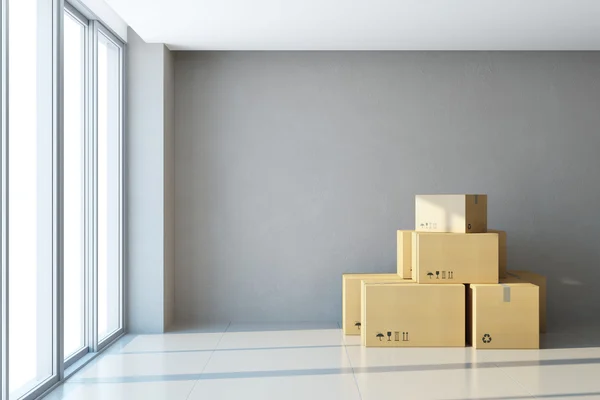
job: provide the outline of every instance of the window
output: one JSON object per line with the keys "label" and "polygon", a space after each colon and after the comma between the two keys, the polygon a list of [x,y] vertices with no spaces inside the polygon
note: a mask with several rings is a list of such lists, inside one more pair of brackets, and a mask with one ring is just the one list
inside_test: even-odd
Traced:
{"label": "window", "polygon": [[98,215],[97,230],[98,246],[98,338],[102,340],[121,327],[121,300],[121,264],[120,259],[121,223],[120,219],[121,178],[120,164],[121,110],[121,50],[108,36],[101,32],[98,35],[97,52],[98,88],[97,92],[98,104],[97,153],[98,165],[97,169]]}
{"label": "window", "polygon": [[8,69],[9,74],[8,113],[8,185],[9,223],[8,227],[9,305],[8,336],[10,358],[8,362],[10,399],[18,398],[35,388],[53,375],[53,308],[56,298],[53,288],[53,238],[53,74],[52,65],[53,59],[52,0],[9,0],[8,30],[9,34]]}
{"label": "window", "polygon": [[82,13],[66,2],[54,0],[0,0],[1,76],[0,92],[2,117],[1,134],[2,241],[0,287],[0,398],[26,400],[36,398],[64,378],[63,371],[90,353],[99,351],[123,333],[122,203],[123,67],[124,44],[91,15]]}
{"label": "window", "polygon": [[86,107],[85,63],[86,37],[86,26],[73,14],[65,11],[64,18],[64,117],[63,155],[64,159],[63,195],[64,209],[69,211],[63,214],[64,240],[63,244],[64,270],[64,358],[68,359],[86,347],[85,332],[86,303],[85,298],[85,272],[86,268],[85,251],[86,228],[85,215],[86,197],[85,193],[86,171],[85,159]]}

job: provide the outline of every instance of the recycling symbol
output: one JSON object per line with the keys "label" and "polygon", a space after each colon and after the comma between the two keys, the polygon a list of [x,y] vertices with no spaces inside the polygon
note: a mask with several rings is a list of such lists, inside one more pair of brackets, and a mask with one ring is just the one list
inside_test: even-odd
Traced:
{"label": "recycling symbol", "polygon": [[487,343],[486,344],[491,342],[492,340],[492,339],[491,335],[490,335],[486,333],[486,335],[485,333],[482,339],[483,343]]}

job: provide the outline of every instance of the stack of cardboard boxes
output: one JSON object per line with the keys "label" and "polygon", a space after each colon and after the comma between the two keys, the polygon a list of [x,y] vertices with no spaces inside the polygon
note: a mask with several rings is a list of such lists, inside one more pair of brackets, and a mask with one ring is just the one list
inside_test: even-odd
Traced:
{"label": "stack of cardboard boxes", "polygon": [[397,274],[343,274],[343,331],[349,335],[361,335],[362,345],[377,347],[423,347],[428,346],[461,347],[471,345],[475,348],[502,349],[539,349],[539,332],[545,332],[546,314],[546,278],[540,275],[524,271],[506,271],[506,232],[487,229],[487,195],[429,195],[415,197],[415,230],[398,230],[397,235]]}

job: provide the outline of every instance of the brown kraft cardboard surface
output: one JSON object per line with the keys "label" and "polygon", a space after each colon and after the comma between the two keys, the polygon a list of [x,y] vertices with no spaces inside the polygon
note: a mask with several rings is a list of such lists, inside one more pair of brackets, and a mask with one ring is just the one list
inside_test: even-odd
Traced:
{"label": "brown kraft cardboard surface", "polygon": [[389,283],[372,283],[365,281],[362,284],[362,322],[361,341],[365,346],[374,347],[427,347],[431,346],[450,347],[465,347],[465,286],[458,284],[439,285],[408,283],[403,284]]}
{"label": "brown kraft cardboard surface", "polygon": [[497,233],[466,234],[413,232],[412,237],[412,263],[414,280],[419,283],[439,284],[456,283],[498,283],[499,264],[498,259],[499,255],[498,250],[499,241]]}
{"label": "brown kraft cardboard surface", "polygon": [[518,283],[494,284],[470,284],[470,292],[468,296],[468,303],[471,307],[469,334],[467,335],[473,347],[479,349],[539,349],[539,290],[537,286],[524,282]]}
{"label": "brown kraft cardboard surface", "polygon": [[404,281],[397,274],[389,273],[374,274],[370,273],[362,274],[356,273],[350,274],[342,274],[342,328],[345,335],[360,335],[361,323],[360,317],[361,309],[361,281],[365,279],[376,281]]}

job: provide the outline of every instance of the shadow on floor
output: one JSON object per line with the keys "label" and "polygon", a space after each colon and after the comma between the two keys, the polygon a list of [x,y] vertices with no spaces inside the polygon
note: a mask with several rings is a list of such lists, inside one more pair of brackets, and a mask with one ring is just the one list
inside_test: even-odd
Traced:
{"label": "shadow on floor", "polygon": [[214,349],[210,348],[206,349],[173,350],[153,350],[143,351],[122,351],[118,354],[126,355],[137,354],[158,354],[181,353],[187,353],[206,352],[210,353],[215,352],[230,352],[245,351],[286,350],[309,349],[334,348],[354,347],[358,347],[361,345],[348,345],[340,344],[338,345],[318,345],[296,346],[266,347],[231,348],[222,348]]}
{"label": "shadow on floor", "polygon": [[338,322],[282,322],[272,323],[236,322],[214,323],[177,322],[167,329],[167,333],[171,334],[186,333],[198,333],[233,332],[260,332],[283,331],[287,331],[322,330],[339,330],[340,326]]}
{"label": "shadow on floor", "polygon": [[227,372],[160,375],[131,376],[99,378],[73,378],[70,383],[84,383],[88,384],[101,383],[133,383],[146,382],[173,381],[227,379],[270,378],[285,377],[326,375],[388,373],[399,372],[454,370],[489,368],[501,368],[543,366],[583,365],[590,364],[600,364],[600,358],[584,358],[578,359],[535,360],[517,361],[462,363],[418,365],[357,367],[286,370]]}
{"label": "shadow on floor", "polygon": [[[564,398],[585,397],[589,397],[600,398],[600,392],[586,392],[584,393],[572,393],[550,394],[543,395],[541,394],[537,394],[534,396],[523,396],[485,397],[478,397],[477,400],[518,400],[536,398],[560,399]],[[443,399],[446,400],[465,400],[463,399]]]}

